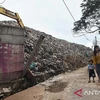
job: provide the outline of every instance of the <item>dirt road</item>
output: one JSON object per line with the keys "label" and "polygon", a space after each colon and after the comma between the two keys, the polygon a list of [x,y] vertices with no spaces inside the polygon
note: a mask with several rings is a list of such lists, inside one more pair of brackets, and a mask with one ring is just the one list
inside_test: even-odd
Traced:
{"label": "dirt road", "polygon": [[[23,91],[13,95],[5,99],[6,100],[100,100],[100,82],[99,84],[96,77],[95,81],[97,82],[93,83],[94,82],[88,83],[88,77],[87,68],[85,67],[80,69],[69,73],[61,74],[50,79],[46,81],[35,86]],[[81,90],[78,92],[79,96],[74,94],[74,92],[77,90]]]}

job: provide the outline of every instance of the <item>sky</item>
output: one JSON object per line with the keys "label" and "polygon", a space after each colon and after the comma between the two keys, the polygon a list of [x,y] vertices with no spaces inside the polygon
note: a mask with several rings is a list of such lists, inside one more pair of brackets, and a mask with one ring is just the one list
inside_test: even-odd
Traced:
{"label": "sky", "polygon": [[[96,35],[98,39],[99,38],[100,38],[99,34],[95,33],[86,35],[87,37],[90,41],[87,40],[84,36],[78,37],[73,37],[73,32],[72,30],[74,26],[73,25],[74,21],[70,15],[64,4],[62,0],[6,0],[2,5],[3,7],[12,11],[15,12],[19,13],[20,16],[25,26],[27,26],[34,29],[38,30],[42,32],[44,32],[57,38],[66,40],[70,42],[81,44],[86,45],[84,46],[92,47],[93,41]],[[80,5],[82,2],[82,0],[65,0],[66,3],[73,15],[76,21],[80,19],[81,17],[81,10]],[[2,15],[0,15],[0,21],[7,20],[13,20],[9,18]],[[4,0],[0,0],[1,3]]]}

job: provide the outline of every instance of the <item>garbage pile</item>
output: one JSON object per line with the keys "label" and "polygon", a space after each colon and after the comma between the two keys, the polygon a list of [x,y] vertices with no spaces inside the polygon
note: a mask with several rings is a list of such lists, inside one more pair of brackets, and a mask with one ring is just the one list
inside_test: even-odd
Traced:
{"label": "garbage pile", "polygon": [[[35,67],[31,69],[33,73],[50,73],[49,76],[50,77],[54,75],[56,75],[63,72],[69,72],[78,69],[78,68],[86,66],[88,61],[91,56],[92,50],[89,48],[82,45],[77,44],[68,42],[68,41],[63,40],[52,37],[52,36],[47,34],[43,32],[37,31],[33,29],[26,27],[27,33],[25,33],[25,63],[27,62],[29,57],[30,57],[31,52],[33,51],[36,44],[41,34],[42,35],[46,36],[39,50],[39,51],[38,55],[32,63],[36,64],[37,69]],[[16,22],[12,21],[2,21],[0,24],[10,25],[16,27],[18,27],[18,24]],[[85,55],[88,53],[88,56]]]}
{"label": "garbage pile", "polygon": [[[49,69],[49,72],[51,68],[52,69],[56,72],[59,68],[60,69],[64,71],[74,70],[78,68],[83,67],[86,65],[87,65],[88,60],[91,55],[92,50],[89,48],[82,45],[74,44],[76,43],[71,43],[67,41],[55,38],[50,35],[44,34],[46,33],[40,32],[32,29],[31,28],[30,33],[26,34],[25,40],[26,40],[25,52],[26,56],[25,54],[26,59],[25,60],[27,61],[29,56],[30,56],[31,51],[34,49],[35,45],[35,44],[40,36],[41,34],[45,36],[45,38],[43,42],[39,51],[39,53],[37,57],[36,58],[35,62],[38,63],[41,68],[41,69],[45,71],[45,70]],[[87,51],[89,56],[87,57],[86,55]]]}
{"label": "garbage pile", "polygon": [[[33,71],[33,73],[45,73],[43,75],[45,74],[46,78],[48,78],[55,75],[65,72],[70,72],[79,68],[86,66],[88,63],[88,61],[91,57],[91,55],[93,51],[89,48],[82,45],[77,44],[68,42],[68,41],[63,40],[55,38],[50,35],[46,34],[43,32],[37,31],[33,29],[28,28],[26,29],[30,31],[26,34],[25,35],[25,42],[26,40],[25,49],[25,61],[26,63],[32,51],[33,50],[34,50],[35,45],[38,40],[40,36],[40,35],[44,35],[45,37],[45,38],[39,50],[38,56],[36,57],[35,61],[32,62],[38,67],[37,71],[36,69],[32,69]],[[39,75],[41,76],[43,74]],[[41,78],[40,80],[42,80]]]}

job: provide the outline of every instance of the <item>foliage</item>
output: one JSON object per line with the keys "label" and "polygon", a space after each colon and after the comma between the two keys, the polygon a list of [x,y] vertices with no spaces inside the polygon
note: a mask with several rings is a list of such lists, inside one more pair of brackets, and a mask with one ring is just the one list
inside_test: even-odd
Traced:
{"label": "foliage", "polygon": [[80,20],[76,21],[74,24],[74,26],[73,31],[77,33],[82,32],[87,32],[92,33],[100,29],[100,0],[83,0],[82,4],[81,2],[82,14],[82,18],[81,16]]}

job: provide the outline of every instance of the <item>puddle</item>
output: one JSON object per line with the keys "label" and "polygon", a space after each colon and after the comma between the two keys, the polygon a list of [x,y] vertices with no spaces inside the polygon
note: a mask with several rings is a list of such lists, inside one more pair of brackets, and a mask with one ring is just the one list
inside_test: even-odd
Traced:
{"label": "puddle", "polygon": [[59,92],[63,91],[68,85],[68,82],[63,82],[58,81],[54,82],[54,84],[50,86],[47,86],[49,87],[45,90],[47,91],[56,93]]}

